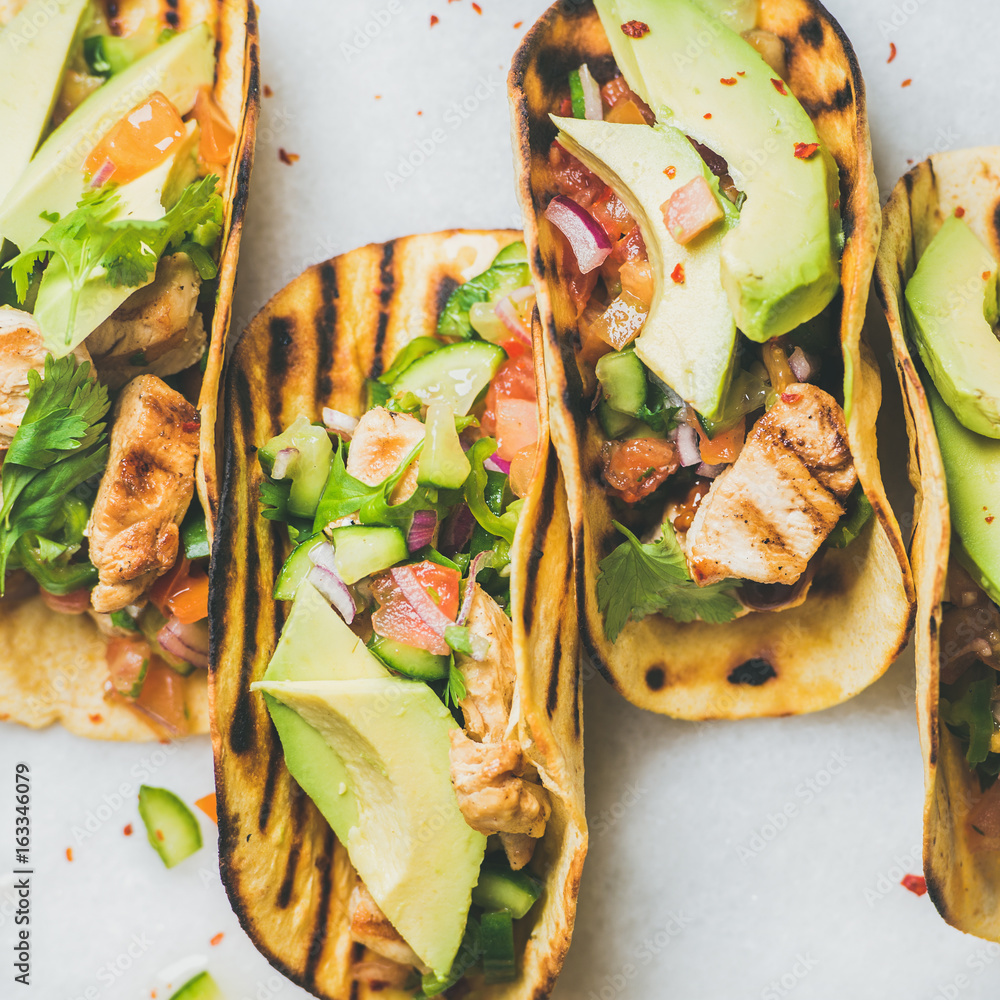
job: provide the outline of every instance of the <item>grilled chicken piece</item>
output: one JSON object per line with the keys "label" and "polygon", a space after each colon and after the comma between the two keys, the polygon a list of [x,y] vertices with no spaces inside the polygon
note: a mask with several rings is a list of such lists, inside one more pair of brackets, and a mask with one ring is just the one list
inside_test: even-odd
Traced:
{"label": "grilled chicken piece", "polygon": [[[11,308],[0,308],[0,450],[9,448],[11,441],[23,418],[28,402],[28,370],[44,373],[45,357],[50,353],[44,344],[39,326],[31,314]],[[81,344],[73,353],[79,362],[91,360],[87,349]]]}
{"label": "grilled chicken piece", "polygon": [[465,732],[475,740],[490,743],[502,742],[509,721],[514,689],[512,623],[505,613],[479,585],[475,584],[467,622],[471,631],[490,640],[490,649],[483,660],[478,661],[464,654],[456,654],[456,665],[463,677],[468,696],[459,702],[465,719]]}
{"label": "grilled chicken piece", "polygon": [[430,971],[420,961],[417,955],[401,936],[381,910],[363,882],[359,880],[354,887],[349,902],[350,933],[353,939],[384,958],[404,966],[415,966],[423,972]]}
{"label": "grilled chicken piece", "polygon": [[699,506],[685,541],[692,578],[701,586],[733,578],[765,583],[794,584],[844,512],[841,504],[858,480],[848,445],[843,412],[830,395],[809,384],[792,384],[754,427],[736,462],[720,474]]}
{"label": "grilled chicken piece", "polygon": [[[376,486],[393,474],[403,460],[424,437],[426,428],[419,420],[409,414],[396,414],[383,407],[376,407],[366,412],[360,419],[353,433],[346,466],[346,472],[370,486]],[[418,463],[413,461],[389,497],[392,503],[401,503],[413,495],[417,485]]]}
{"label": "grilled chicken piece", "polygon": [[179,528],[194,493],[194,472],[198,446],[198,415],[193,406],[154,375],[142,375],[132,381],[122,392],[117,402],[110,439],[109,464],[103,476],[89,521],[90,556],[99,573],[99,584],[90,594],[96,612],[113,612],[135,602],[153,582],[173,565],[178,554]]}
{"label": "grilled chicken piece", "polygon": [[182,371],[198,362],[206,349],[206,334],[201,313],[196,308],[202,280],[187,254],[175,254],[161,259],[154,280],[134,293],[88,337],[86,342],[102,381],[114,391],[141,373],[151,373],[162,377]]}
{"label": "grilled chicken piece", "polygon": [[530,767],[518,742],[478,743],[467,738],[462,731],[455,729],[450,732],[451,779],[456,791],[460,809],[470,827],[484,834],[501,833],[524,834],[536,840],[543,835],[551,810],[547,790],[522,776]]}

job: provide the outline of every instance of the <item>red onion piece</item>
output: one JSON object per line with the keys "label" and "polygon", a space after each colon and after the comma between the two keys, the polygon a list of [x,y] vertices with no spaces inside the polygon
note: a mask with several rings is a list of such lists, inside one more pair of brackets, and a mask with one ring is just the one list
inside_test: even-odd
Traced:
{"label": "red onion piece", "polygon": [[423,588],[410,565],[392,567],[390,571],[393,580],[424,623],[440,637],[444,638],[445,629],[456,623],[443,613]]}
{"label": "red onion piece", "polygon": [[92,189],[100,188],[111,177],[115,170],[115,164],[109,159],[105,159],[93,176],[90,185]]}
{"label": "red onion piece", "polygon": [[324,406],[322,413],[322,418],[326,428],[346,440],[350,440],[358,424],[359,420],[341,411]]}
{"label": "red onion piece", "polygon": [[419,510],[414,513],[413,520],[407,536],[407,546],[409,552],[413,552],[427,545],[431,544],[434,532],[437,525],[437,513],[432,510]]}
{"label": "red onion piece", "polygon": [[506,475],[510,475],[510,462],[506,461],[500,457],[498,452],[496,452],[484,461],[484,468],[489,471],[500,472]]}
{"label": "red onion piece", "polygon": [[456,507],[444,522],[439,539],[439,548],[442,553],[449,556],[463,549],[470,539],[476,523],[471,511],[467,504],[463,503]]}
{"label": "red onion piece", "polygon": [[688,467],[698,465],[702,463],[700,452],[698,435],[694,428],[687,425],[681,425],[676,430],[676,441],[681,467]]}
{"label": "red onion piece", "polygon": [[275,457],[271,474],[272,478],[278,480],[284,479],[287,474],[290,465],[300,454],[299,449],[295,448],[282,448]]}
{"label": "red onion piece", "polygon": [[578,68],[579,76],[584,99],[585,118],[591,120],[603,120],[603,106],[600,88],[590,72],[588,64],[584,63]]}
{"label": "red onion piece", "polygon": [[818,360],[807,354],[797,345],[787,360],[791,371],[799,383],[807,383],[818,374],[819,366]]}
{"label": "red onion piece", "polygon": [[531,333],[522,321],[516,310],[510,296],[500,300],[496,305],[494,311],[498,318],[500,318],[507,330],[526,343],[531,343]]}
{"label": "red onion piece", "polygon": [[699,476],[712,479],[716,478],[724,469],[727,465],[723,464],[711,465],[703,461],[696,470],[696,474]]}
{"label": "red onion piece", "polygon": [[534,286],[529,284],[519,288],[510,294],[511,301],[517,306],[524,304],[529,299],[535,295],[535,290]]}
{"label": "red onion piece", "polygon": [[339,576],[321,567],[313,565],[306,578],[341,616],[347,624],[351,624],[355,614],[356,608],[349,589]]}
{"label": "red onion piece", "polygon": [[589,273],[602,265],[611,252],[612,247],[608,236],[591,215],[569,197],[558,195],[553,198],[545,212],[545,218],[563,233],[570,245],[581,273]]}
{"label": "red onion piece", "polygon": [[167,652],[197,667],[208,668],[209,638],[208,630],[204,623],[182,624],[174,615],[161,629],[157,635],[157,642]]}

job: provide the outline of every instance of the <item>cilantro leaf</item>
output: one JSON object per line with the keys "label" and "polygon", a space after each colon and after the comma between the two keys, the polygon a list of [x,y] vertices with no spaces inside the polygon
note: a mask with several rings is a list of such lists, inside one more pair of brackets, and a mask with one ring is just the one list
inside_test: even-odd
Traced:
{"label": "cilantro leaf", "polygon": [[728,581],[704,587],[697,586],[688,576],[685,557],[668,522],[664,524],[663,538],[654,543],[641,543],[634,534],[617,521],[615,527],[627,538],[601,562],[597,585],[598,604],[605,618],[605,632],[610,642],[615,641],[629,620],[638,621],[650,614],[660,612],[679,622],[699,620],[716,623],[731,621],[743,607],[731,594],[734,582]]}
{"label": "cilantro leaf", "polygon": [[456,665],[453,653],[449,660],[449,675],[443,698],[446,706],[456,706],[467,697],[467,690],[463,675]]}
{"label": "cilantro leaf", "polygon": [[261,516],[267,519],[277,521],[288,521],[291,516],[288,509],[288,503],[291,485],[291,480],[276,481],[268,477],[261,482],[259,490],[259,497],[261,508]]}
{"label": "cilantro leaf", "polygon": [[[968,741],[966,756],[969,763],[974,766],[986,760],[995,726],[991,705],[991,698],[996,685],[995,675],[986,668],[971,670],[956,686],[961,692],[957,697],[942,696],[940,702],[940,713],[943,720],[953,731]],[[990,676],[975,676],[986,672]]]}

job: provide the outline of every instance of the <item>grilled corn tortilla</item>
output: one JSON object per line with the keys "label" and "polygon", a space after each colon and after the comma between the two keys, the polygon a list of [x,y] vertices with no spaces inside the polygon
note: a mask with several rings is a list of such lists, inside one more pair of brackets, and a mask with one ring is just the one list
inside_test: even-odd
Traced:
{"label": "grilled corn tortilla", "polygon": [[883,237],[876,266],[876,285],[890,328],[910,444],[909,473],[916,492],[914,532],[911,557],[917,592],[917,615],[915,633],[917,711],[925,781],[923,866],[930,895],[945,920],[962,931],[1000,941],[1000,852],[972,848],[966,821],[979,781],[965,759],[963,743],[945,727],[939,726],[940,652],[939,637],[951,539],[951,530],[945,472],[929,405],[916,362],[917,355],[907,329],[903,293],[921,255],[945,220],[961,205],[965,210],[963,219],[996,257],[1000,257],[1000,235],[997,212],[1000,201],[1000,146],[938,154],[912,169],[897,184],[883,212]]}
{"label": "grilled corn tortilla", "polygon": [[[259,103],[259,64],[257,14],[253,0],[191,0],[179,6],[163,0],[123,0],[107,7],[111,29],[128,32],[146,17],[155,17],[162,26],[181,30],[203,22],[213,26],[218,40],[214,97],[236,132],[231,158],[223,177],[224,222],[219,253],[219,273],[199,407],[201,419],[200,457],[196,471],[197,487],[211,532],[217,507],[216,440],[217,399],[230,317],[236,269],[252,164]],[[50,611],[38,596],[25,601],[0,600],[0,718],[39,729],[58,721],[74,734],[99,739],[143,741],[163,738],[163,731],[123,704],[104,699],[106,641],[88,616],[68,616]],[[208,733],[208,686],[205,674],[197,671],[185,680],[190,733]],[[6,2],[0,9],[0,24],[14,16],[23,4]]]}
{"label": "grilled corn tortilla", "polygon": [[[520,238],[519,233],[450,231],[365,247],[311,268],[275,296],[250,325],[234,349],[225,383],[225,479],[212,574],[210,616],[213,623],[211,691],[222,876],[235,912],[260,951],[286,976],[324,1000],[374,996],[373,987],[352,977],[352,965],[364,957],[364,948],[351,942],[347,906],[356,878],[343,845],[287,772],[281,746],[262,699],[249,691],[252,682],[261,679],[281,633],[285,612],[270,594],[286,554],[276,524],[259,517],[257,495],[261,476],[254,445],[271,438],[301,413],[319,413],[325,405],[359,417],[366,409],[365,379],[380,374],[407,341],[435,332],[438,314],[456,285],[484,271],[502,247]],[[478,989],[475,996],[524,998],[548,996],[568,949],[586,843],[583,797],[582,721],[577,660],[578,640],[566,496],[553,450],[542,448],[532,488],[522,513],[512,552],[511,594],[520,738],[552,797],[552,816],[530,866],[545,882],[543,897],[523,924],[532,923],[529,939],[517,941],[520,975],[515,982]],[[541,441],[548,439],[544,405]]]}
{"label": "grilled corn tortilla", "polygon": [[815,711],[846,700],[880,677],[904,646],[912,621],[912,590],[904,544],[881,482],[875,428],[882,393],[878,365],[861,332],[880,227],[877,190],[872,165],[864,86],[853,50],[840,28],[819,4],[806,0],[762,0],[757,25],[783,39],[788,66],[786,83],[807,111],[839,168],[845,245],[837,306],[845,375],[844,407],[851,450],[861,484],[877,515],[847,549],[828,550],[803,604],[780,612],[751,613],[725,624],[679,623],[657,614],[627,625],[614,645],[607,640],[595,589],[599,562],[622,540],[612,524],[612,508],[601,483],[601,436],[582,389],[582,375],[574,350],[577,325],[569,295],[559,281],[553,231],[542,215],[555,191],[550,182],[548,150],[557,131],[548,116],[557,109],[570,67],[608,65],[612,50],[591,1],[563,0],[553,5],[527,35],[514,60],[508,81],[519,191],[543,331],[543,355],[549,394],[551,433],[565,475],[573,528],[574,566],[584,648],[623,695],[640,707],[686,719],[754,717]]}

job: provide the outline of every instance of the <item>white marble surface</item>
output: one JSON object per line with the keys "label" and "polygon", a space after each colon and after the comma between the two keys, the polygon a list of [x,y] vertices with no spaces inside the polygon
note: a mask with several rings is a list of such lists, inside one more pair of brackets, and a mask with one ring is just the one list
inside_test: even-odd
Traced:
{"label": "white marble surface", "polygon": [[[920,871],[921,771],[913,707],[913,655],[908,651],[879,683],[849,704],[811,718],[689,725],[643,714],[622,702],[598,677],[586,685],[587,788],[592,837],[573,949],[554,996],[567,1000],[842,998],[966,998],[996,996],[1000,985],[1000,948],[959,934],[940,921],[930,903],[898,886],[903,873]],[[306,265],[366,242],[445,227],[517,225],[504,84],[509,57],[544,0],[482,0],[482,17],[464,0],[261,0],[263,79],[275,92],[265,100],[236,307],[237,326]],[[166,871],[142,839],[134,796],[142,780],[172,788],[190,801],[212,788],[211,752],[206,738],[171,747],[88,744],[57,730],[34,733],[0,726],[0,906],[0,996],[58,1000],[165,997],[188,969],[207,964],[231,1000],[288,1000],[305,995],[272,971],[238,928],[218,879],[212,823],[202,819],[207,848],[173,871]],[[908,163],[934,149],[997,142],[1000,87],[995,58],[1000,11],[994,0],[828,0],[856,47],[866,77],[879,182],[885,194]],[[18,759],[31,763],[34,789],[33,986],[12,984],[11,856],[13,763]],[[902,468],[905,448],[894,384],[887,382],[882,457],[902,508],[909,505]],[[887,357],[884,327],[874,316],[876,347]],[[278,147],[302,156],[292,167],[279,162]],[[898,58],[887,65],[890,41],[898,45]]]}

